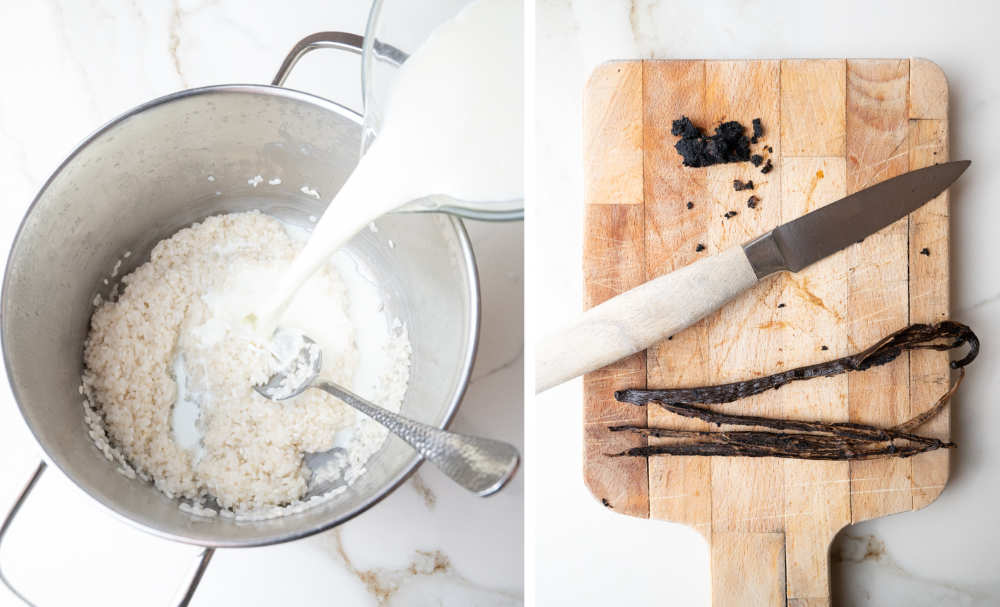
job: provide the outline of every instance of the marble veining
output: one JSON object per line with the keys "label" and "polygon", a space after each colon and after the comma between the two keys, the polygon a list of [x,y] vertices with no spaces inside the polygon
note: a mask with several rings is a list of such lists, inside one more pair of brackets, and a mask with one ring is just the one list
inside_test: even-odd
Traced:
{"label": "marble veining", "polygon": [[984,307],[990,306],[1000,301],[1000,293],[994,293],[986,298],[973,303],[970,305],[956,310],[956,314],[963,315],[969,313]]}
{"label": "marble veining", "polygon": [[418,470],[411,476],[410,483],[414,489],[423,499],[425,505],[429,510],[433,510],[437,499],[434,493],[427,485],[424,481]]}
{"label": "marble veining", "polygon": [[831,550],[831,560],[835,571],[833,585],[840,593],[839,598],[842,603],[854,605],[883,605],[890,601],[897,605],[901,597],[894,593],[899,592],[912,604],[921,604],[933,597],[937,604],[958,605],[991,605],[991,594],[970,588],[966,588],[929,576],[916,575],[903,568],[892,556],[883,541],[873,534],[856,535],[845,532],[840,535]]}
{"label": "marble veining", "polygon": [[179,55],[178,53],[181,39],[180,32],[182,17],[179,0],[173,0],[169,26],[169,42],[168,49],[172,63],[183,88],[189,88],[189,86],[183,72]]}
{"label": "marble veining", "polygon": [[97,112],[96,96],[86,67],[74,49],[67,27],[67,21],[62,4],[50,0],[47,4],[52,14],[52,18],[55,22],[55,30],[63,55],[68,59],[79,76],[90,109],[96,116]]}
{"label": "marble veining", "polygon": [[370,595],[374,597],[380,607],[384,606],[406,604],[400,598],[414,593],[414,586],[422,586],[429,580],[433,580],[441,589],[450,588],[462,594],[465,600],[471,600],[474,604],[503,606],[520,604],[519,597],[513,593],[485,588],[472,583],[455,572],[448,557],[439,550],[415,550],[409,562],[401,567],[389,568],[359,569],[352,561],[344,545],[339,531],[335,530],[323,536],[324,544],[348,571],[362,582]]}

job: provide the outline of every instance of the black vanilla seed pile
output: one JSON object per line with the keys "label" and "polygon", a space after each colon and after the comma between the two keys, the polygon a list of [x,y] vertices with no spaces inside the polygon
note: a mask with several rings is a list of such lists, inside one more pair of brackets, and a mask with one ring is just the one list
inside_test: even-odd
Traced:
{"label": "black vanilla seed pile", "polygon": [[[760,172],[766,174],[772,170],[773,164],[770,158],[765,159],[761,154],[751,154],[750,146],[757,143],[763,137],[764,129],[760,118],[754,118],[752,122],[752,136],[748,136],[746,127],[738,121],[723,122],[714,128],[714,135],[706,135],[702,129],[693,124],[686,115],[672,122],[671,134],[680,138],[674,147],[683,160],[683,165],[689,167],[706,167],[718,164],[741,162],[750,162],[756,167],[762,167]],[[769,146],[765,146],[765,151],[774,152]]]}
{"label": "black vanilla seed pile", "polygon": [[705,167],[723,163],[750,161],[750,140],[743,125],[736,121],[725,122],[716,127],[713,135],[707,136],[686,117],[682,116],[679,120],[673,120],[671,133],[682,138],[675,144],[675,148],[682,157],[684,166],[693,167]]}
{"label": "black vanilla seed pile", "polygon": [[[760,153],[751,153],[751,145],[757,145],[764,135],[764,127],[760,118],[753,118],[752,123],[752,135],[748,137],[746,127],[737,121],[722,122],[715,129],[713,135],[708,136],[685,115],[673,121],[671,134],[680,138],[674,146],[686,167],[706,167],[724,163],[749,162],[763,174],[769,173],[774,167],[771,157],[765,158],[762,153],[774,154],[771,145],[762,145]],[[737,192],[756,189],[753,180],[733,179],[733,189]],[[757,209],[762,200],[759,196],[751,195],[746,202],[748,209]],[[734,210],[729,210],[723,215],[723,219],[731,219],[739,213]],[[689,211],[695,207],[694,202],[688,201],[685,206]],[[706,249],[699,243],[696,253]]]}

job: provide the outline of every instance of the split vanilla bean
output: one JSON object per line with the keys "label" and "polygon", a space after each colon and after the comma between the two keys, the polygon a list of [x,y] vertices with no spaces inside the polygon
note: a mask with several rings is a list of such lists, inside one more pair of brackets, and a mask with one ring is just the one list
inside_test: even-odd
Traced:
{"label": "split vanilla bean", "polygon": [[890,457],[908,457],[940,448],[954,448],[954,443],[941,443],[937,445],[916,444],[900,446],[890,443],[880,446],[872,446],[867,442],[864,447],[851,448],[835,447],[827,449],[809,448],[790,448],[759,443],[737,444],[710,442],[690,442],[674,444],[637,447],[618,454],[610,454],[611,457],[668,455],[683,456],[774,457],[794,459],[835,461],[866,460]]}
{"label": "split vanilla bean", "polygon": [[779,431],[759,430],[699,431],[633,426],[610,426],[611,432],[628,432],[650,437],[699,439],[694,441],[636,447],[609,456],[649,456],[662,455],[707,456],[775,457],[818,460],[863,460],[887,457],[907,457],[942,448],[954,448],[954,443],[914,434],[910,432],[939,414],[962,381],[965,371],[961,368],[959,377],[944,395],[928,410],[897,426],[885,429],[865,424],[791,420],[728,414],[689,404],[675,403],[654,403],[675,414],[698,419],[720,426],[731,425],[748,427],[771,428]]}
{"label": "split vanilla bean", "polygon": [[[667,443],[643,446],[608,455],[613,457],[666,455],[704,456],[776,457],[815,460],[864,460],[891,457],[907,457],[942,448],[955,448],[954,443],[912,433],[918,428],[939,414],[945,407],[965,376],[964,367],[975,359],[979,351],[979,340],[969,327],[949,320],[932,325],[915,324],[890,335],[857,354],[756,379],[715,386],[660,390],[625,390],[616,392],[615,397],[620,401],[636,405],[655,404],[676,415],[700,420],[718,426],[740,426],[753,429],[708,431],[630,426],[611,426],[608,430],[658,438],[685,439]],[[958,378],[930,408],[907,421],[887,429],[856,423],[781,419],[724,413],[691,403],[724,404],[796,381],[836,375],[851,371],[862,371],[892,362],[904,351],[924,349],[943,351],[966,345],[970,348],[964,357],[949,364],[960,371]]]}
{"label": "split vanilla bean", "polygon": [[951,362],[951,368],[956,369],[971,363],[979,353],[979,340],[968,326],[951,321],[944,321],[933,325],[921,324],[911,325],[886,337],[859,353],[833,360],[797,368],[762,377],[720,385],[689,388],[661,389],[628,389],[615,392],[615,398],[619,401],[636,405],[644,405],[649,402],[721,404],[731,402],[783,386],[794,381],[833,376],[850,371],[862,371],[894,361],[903,352],[908,350],[929,349],[942,351],[954,349],[968,343],[969,351],[964,358]]}

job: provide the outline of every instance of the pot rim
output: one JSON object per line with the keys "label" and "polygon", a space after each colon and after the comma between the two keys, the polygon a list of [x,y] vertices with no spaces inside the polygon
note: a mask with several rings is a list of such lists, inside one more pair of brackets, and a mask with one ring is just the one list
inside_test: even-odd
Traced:
{"label": "pot rim", "polygon": [[[11,359],[4,328],[5,324],[0,323],[0,347],[9,386],[22,418],[43,453],[43,458],[56,468],[78,488],[118,519],[140,530],[171,541],[212,548],[233,548],[271,545],[304,538],[338,526],[363,513],[393,492],[414,473],[424,459],[418,455],[379,491],[346,514],[309,528],[252,540],[205,541],[165,531],[136,521],[112,503],[94,495],[63,468],[60,459],[54,458],[48,446],[40,440],[33,426],[29,421],[12,377]],[[91,143],[118,125],[153,108],[188,97],[213,93],[244,93],[290,98],[309,103],[354,121],[361,127],[364,119],[360,114],[334,101],[296,89],[260,84],[219,84],[187,89],[164,95],[136,106],[105,123],[77,144],[41,186],[23,215],[8,252],[0,294],[0,302],[5,302],[9,288],[10,270],[14,253],[27,220],[54,179]],[[470,341],[465,358],[461,361],[460,380],[444,417],[438,427],[446,428],[450,425],[467,390],[478,348],[481,319],[481,301],[478,270],[472,245],[462,219],[447,214],[447,220],[455,231],[468,280],[469,309],[468,330]]]}

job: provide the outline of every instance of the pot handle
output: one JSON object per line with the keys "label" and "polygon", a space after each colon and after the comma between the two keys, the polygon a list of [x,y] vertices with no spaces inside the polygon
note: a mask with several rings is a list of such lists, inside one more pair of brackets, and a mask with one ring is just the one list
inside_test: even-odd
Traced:
{"label": "pot handle", "polygon": [[[197,562],[189,576],[189,580],[184,589],[179,595],[176,603],[177,607],[187,607],[190,603],[199,584],[215,551],[214,548],[206,547],[199,553]],[[0,526],[0,549],[4,538],[19,511],[48,466],[44,461],[41,461],[10,509]],[[26,605],[30,607],[36,607],[36,604],[30,601],[12,585],[0,567],[0,581],[18,598]]]}
{"label": "pot handle", "polygon": [[[363,54],[364,36],[345,32],[331,31],[325,31],[312,34],[300,40],[286,56],[271,83],[274,86],[283,86],[293,68],[304,55],[316,49],[327,48],[345,51],[359,55]],[[395,47],[380,42],[376,40],[374,44],[375,55],[379,60],[386,61],[394,65],[400,65],[408,58],[407,54]],[[363,115],[363,110],[357,112]]]}

